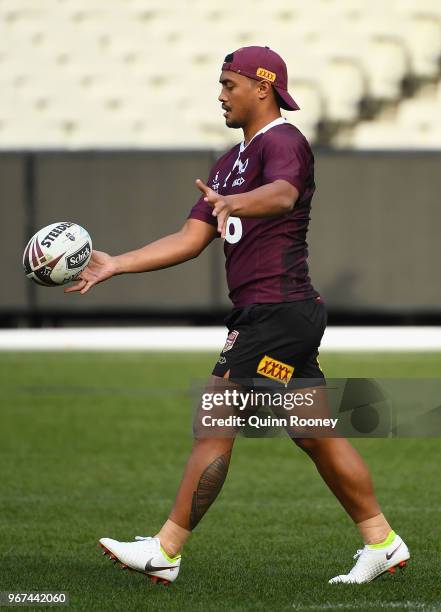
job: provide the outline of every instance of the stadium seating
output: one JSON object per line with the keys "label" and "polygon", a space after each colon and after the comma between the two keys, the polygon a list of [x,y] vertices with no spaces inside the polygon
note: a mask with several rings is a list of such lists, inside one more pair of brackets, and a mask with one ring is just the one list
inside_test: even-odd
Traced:
{"label": "stadium seating", "polygon": [[[336,146],[377,146],[383,138],[392,146],[441,146],[440,130],[433,104],[426,98],[424,104],[417,98],[402,101],[404,79],[425,83],[439,80],[441,49],[441,2],[432,0],[310,0],[306,3],[294,3],[287,0],[223,0],[184,0],[0,0],[0,148],[32,147],[71,148],[84,147],[207,147],[222,148],[238,139],[237,131],[225,130],[217,98],[219,71],[224,54],[244,44],[267,44],[283,55],[289,67],[290,89],[302,110],[286,114],[314,142],[319,138],[318,126],[332,126]],[[387,118],[359,124],[361,104],[368,99],[398,107],[393,122]],[[407,126],[405,140],[398,138],[394,124]],[[439,104],[439,96],[433,95],[434,104]],[[340,131],[348,125],[355,129]],[[425,131],[424,143],[419,139]]]}
{"label": "stadium seating", "polygon": [[441,83],[436,86],[427,86],[417,95],[402,102],[394,112],[389,111],[389,116],[381,117],[375,121],[364,121],[357,124],[351,132],[340,138],[339,142],[340,146],[362,148],[415,149],[441,149]]}

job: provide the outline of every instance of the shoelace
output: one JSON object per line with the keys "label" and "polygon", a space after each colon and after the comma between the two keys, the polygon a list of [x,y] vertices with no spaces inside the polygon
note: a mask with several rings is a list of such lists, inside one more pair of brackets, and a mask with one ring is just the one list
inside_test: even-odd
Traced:
{"label": "shoelace", "polygon": [[135,536],[135,540],[138,541],[152,540],[153,538],[149,536],[148,537],[142,536]]}
{"label": "shoelace", "polygon": [[354,559],[358,559],[361,555],[364,550],[364,548],[362,549],[358,549],[356,553],[353,557]]}

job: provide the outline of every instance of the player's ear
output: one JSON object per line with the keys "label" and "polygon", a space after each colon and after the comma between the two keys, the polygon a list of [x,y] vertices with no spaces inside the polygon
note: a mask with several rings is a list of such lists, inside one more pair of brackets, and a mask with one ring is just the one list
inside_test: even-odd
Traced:
{"label": "player's ear", "polygon": [[271,83],[265,80],[262,80],[257,82],[257,91],[259,99],[265,99],[269,96],[271,95],[271,91],[272,87]]}

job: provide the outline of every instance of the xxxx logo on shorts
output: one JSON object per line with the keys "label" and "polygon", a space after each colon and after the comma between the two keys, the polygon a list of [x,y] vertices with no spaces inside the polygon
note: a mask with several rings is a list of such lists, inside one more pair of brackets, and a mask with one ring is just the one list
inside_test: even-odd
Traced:
{"label": "xxxx logo on shorts", "polygon": [[258,364],[257,373],[269,378],[287,385],[291,378],[294,372],[294,367],[276,360],[266,354]]}
{"label": "xxxx logo on shorts", "polygon": [[224,353],[230,350],[233,346],[239,334],[239,331],[235,330],[233,330],[228,334],[226,342],[223,348],[222,353]]}

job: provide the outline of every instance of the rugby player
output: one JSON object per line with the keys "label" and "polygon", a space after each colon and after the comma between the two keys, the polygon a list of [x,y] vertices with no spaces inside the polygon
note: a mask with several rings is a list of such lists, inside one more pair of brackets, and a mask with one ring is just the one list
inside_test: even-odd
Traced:
{"label": "rugby player", "polygon": [[[323,301],[311,284],[308,274],[306,237],[314,188],[314,159],[308,142],[299,130],[282,117],[280,109],[297,110],[298,106],[287,90],[287,71],[284,59],[267,47],[252,46],[239,49],[225,58],[220,75],[221,92],[219,96],[227,127],[243,129],[243,140],[216,161],[205,184],[200,178],[195,182],[202,193],[181,230],[137,250],[116,256],[94,250],[91,261],[76,284],[65,290],[86,293],[95,285],[117,274],[146,272],[176,265],[198,256],[216,236],[223,237],[229,291],[234,307],[226,322],[229,332],[225,346],[212,372],[211,385],[260,376],[259,365],[265,357],[297,378],[324,379],[318,361],[318,350],[326,324],[326,313]],[[219,493],[227,474],[234,441],[232,437],[196,437],[168,520],[154,537],[137,536],[132,543],[103,538],[99,541],[107,554],[129,568],[148,574],[154,582],[172,582],[178,576],[184,544]],[[349,573],[333,577],[329,583],[364,583],[397,566],[402,567],[410,557],[407,545],[392,529],[380,509],[368,469],[357,451],[343,438],[297,438],[293,440],[314,462],[319,473],[359,530],[365,546],[354,555],[357,561]]]}

